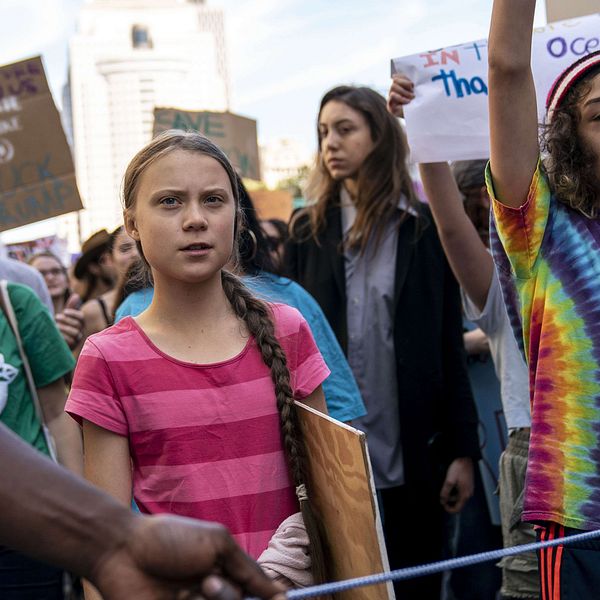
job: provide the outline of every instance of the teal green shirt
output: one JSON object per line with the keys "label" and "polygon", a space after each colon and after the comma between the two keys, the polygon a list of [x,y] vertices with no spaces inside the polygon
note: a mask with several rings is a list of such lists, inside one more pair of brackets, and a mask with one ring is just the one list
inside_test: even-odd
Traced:
{"label": "teal green shirt", "polygon": [[[17,284],[9,284],[8,291],[18,321],[25,352],[29,360],[35,383],[38,389],[54,382],[72,370],[75,365],[75,360],[57,328],[50,313],[30,288]],[[0,351],[5,362],[18,369],[18,374],[8,387],[8,397],[6,405],[0,416],[0,421],[10,428],[24,440],[47,455],[48,451],[43,435],[41,425],[36,416],[16,340],[4,312],[0,310]]]}

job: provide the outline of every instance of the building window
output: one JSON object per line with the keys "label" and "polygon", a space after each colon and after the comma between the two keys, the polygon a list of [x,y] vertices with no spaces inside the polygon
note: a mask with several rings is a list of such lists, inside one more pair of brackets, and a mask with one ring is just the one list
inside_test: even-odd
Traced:
{"label": "building window", "polygon": [[131,32],[132,38],[132,44],[133,48],[152,48],[152,41],[147,27],[142,25],[134,25]]}

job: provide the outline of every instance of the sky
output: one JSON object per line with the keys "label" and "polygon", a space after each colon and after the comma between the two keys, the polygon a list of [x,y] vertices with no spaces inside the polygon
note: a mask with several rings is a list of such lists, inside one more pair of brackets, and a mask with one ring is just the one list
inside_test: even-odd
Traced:
{"label": "sky", "polygon": [[[206,0],[207,6],[223,8],[225,15],[229,68],[232,87],[231,110],[258,120],[259,141],[264,143],[277,138],[293,138],[312,151],[316,145],[315,120],[320,98],[329,89],[339,84],[356,83],[371,86],[385,95],[389,81],[391,58],[487,37],[493,0]],[[61,106],[61,90],[66,79],[68,64],[68,39],[76,29],[78,11],[86,0],[0,0],[0,65],[42,54],[56,103]],[[543,0],[538,0],[536,24],[545,24]]]}
{"label": "sky", "polygon": [[[232,91],[230,110],[257,120],[259,142],[263,144],[283,137],[300,143],[308,154],[316,150],[316,117],[320,100],[324,93],[336,85],[352,83],[370,86],[385,95],[390,81],[390,59],[487,37],[493,0],[206,0],[206,5],[224,9],[230,78]],[[60,109],[62,102],[62,88],[67,78],[69,37],[76,31],[78,14],[82,5],[93,0],[0,0],[0,66],[41,54],[56,104]],[[7,243],[49,235],[43,222],[4,232],[0,239]],[[544,0],[537,0],[536,26],[545,25]]]}

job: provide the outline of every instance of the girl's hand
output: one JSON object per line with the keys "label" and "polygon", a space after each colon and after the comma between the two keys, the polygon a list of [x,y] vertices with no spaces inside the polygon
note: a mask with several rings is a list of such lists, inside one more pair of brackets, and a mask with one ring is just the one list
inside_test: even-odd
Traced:
{"label": "girl's hand", "polygon": [[411,102],[415,98],[414,89],[414,83],[403,74],[397,74],[392,77],[392,83],[388,95],[387,108],[390,113],[397,117],[403,117],[403,106]]}

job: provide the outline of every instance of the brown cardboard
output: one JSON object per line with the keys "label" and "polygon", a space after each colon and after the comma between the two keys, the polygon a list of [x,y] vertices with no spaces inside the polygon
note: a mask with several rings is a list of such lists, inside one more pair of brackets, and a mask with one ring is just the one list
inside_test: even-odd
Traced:
{"label": "brown cardboard", "polygon": [[287,223],[292,215],[293,209],[293,199],[291,193],[285,190],[254,190],[249,192],[253,204],[256,210],[259,219],[263,220],[272,219],[279,219]]}
{"label": "brown cardboard", "polygon": [[[330,557],[331,580],[337,581],[389,571],[387,557],[370,464],[365,433],[322,414],[300,403],[296,403],[301,427],[307,446],[310,481],[310,498],[325,529]],[[394,600],[393,585],[388,583],[358,588],[335,594],[335,600]]]}
{"label": "brown cardboard", "polygon": [[596,13],[600,11],[600,3],[596,0],[546,0],[546,5],[547,23],[584,16]]}
{"label": "brown cardboard", "polygon": [[37,57],[0,67],[0,232],[83,208],[77,188],[70,150],[45,76],[41,57]]}
{"label": "brown cardboard", "polygon": [[256,121],[251,119],[228,112],[215,112],[203,111],[199,112],[185,111],[173,108],[162,108],[156,107],[154,111],[154,121],[153,136],[169,129],[194,130],[204,135],[220,147],[225,153],[240,175],[245,178],[260,180],[260,172]]}

